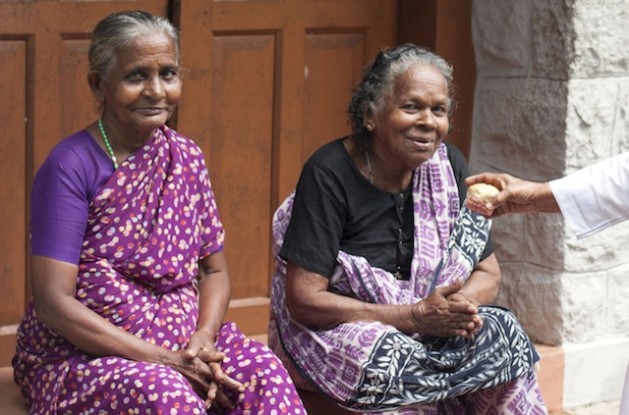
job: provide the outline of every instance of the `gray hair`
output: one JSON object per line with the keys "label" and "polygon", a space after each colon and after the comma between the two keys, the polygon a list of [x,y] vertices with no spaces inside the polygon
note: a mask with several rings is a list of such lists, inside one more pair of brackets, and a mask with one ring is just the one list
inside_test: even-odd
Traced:
{"label": "gray hair", "polygon": [[393,48],[386,49],[380,52],[371,64],[367,66],[363,79],[353,93],[347,109],[353,132],[358,137],[362,137],[368,134],[364,124],[365,116],[376,112],[381,106],[385,98],[392,93],[397,78],[413,66],[419,64],[431,65],[439,71],[446,82],[447,91],[449,103],[448,107],[449,115],[452,107],[453,85],[452,66],[440,56],[428,50],[410,43],[406,43]]}
{"label": "gray hair", "polygon": [[165,18],[153,15],[143,11],[137,10],[133,11],[126,11],[110,14],[99,22],[92,33],[90,46],[88,51],[89,69],[98,73],[104,80],[116,63],[116,55],[119,50],[130,45],[140,36],[146,36],[161,32],[171,37],[174,42],[177,62],[179,58],[179,36],[175,27]]}

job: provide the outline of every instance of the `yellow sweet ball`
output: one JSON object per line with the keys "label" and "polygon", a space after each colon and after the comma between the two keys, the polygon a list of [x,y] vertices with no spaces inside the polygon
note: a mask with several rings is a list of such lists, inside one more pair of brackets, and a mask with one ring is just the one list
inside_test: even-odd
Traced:
{"label": "yellow sweet ball", "polygon": [[468,199],[472,199],[477,202],[482,204],[486,203],[492,199],[495,195],[499,193],[499,189],[492,185],[484,183],[477,183],[470,186],[467,191],[467,195]]}

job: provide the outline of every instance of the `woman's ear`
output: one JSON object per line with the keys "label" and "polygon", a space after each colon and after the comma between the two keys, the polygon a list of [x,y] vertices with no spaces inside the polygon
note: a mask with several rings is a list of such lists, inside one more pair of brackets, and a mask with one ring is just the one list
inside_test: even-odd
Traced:
{"label": "woman's ear", "polygon": [[87,76],[88,83],[93,94],[96,100],[102,105],[104,101],[103,82],[98,72],[94,71],[90,71]]}
{"label": "woman's ear", "polygon": [[370,113],[366,113],[363,117],[363,124],[366,130],[370,132],[374,130],[376,125],[371,113],[369,112]]}

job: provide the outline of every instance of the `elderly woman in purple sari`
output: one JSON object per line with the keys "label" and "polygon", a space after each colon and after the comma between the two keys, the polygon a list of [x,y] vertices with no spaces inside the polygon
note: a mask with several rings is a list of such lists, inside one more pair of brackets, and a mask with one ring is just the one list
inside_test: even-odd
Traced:
{"label": "elderly woman in purple sari", "polygon": [[489,238],[489,220],[465,208],[467,167],[463,155],[453,146],[445,143],[452,106],[452,69],[444,59],[411,43],[382,51],[367,69],[348,106],[353,134],[330,142],[314,153],[304,166],[297,187],[275,213],[273,225],[277,265],[272,281],[272,315],[269,343],[284,362],[298,387],[322,394],[342,407],[363,413],[418,414],[546,414],[534,367],[540,356],[511,311],[493,305],[500,282],[500,269]]}
{"label": "elderly woman in purple sari", "polygon": [[89,84],[103,111],[99,120],[57,144],[39,170],[32,189],[32,283],[33,299],[18,329],[16,354],[13,360],[15,378],[29,406],[29,414],[306,414],[301,400],[281,361],[265,345],[245,337],[233,323],[223,323],[229,300],[229,276],[223,251],[224,230],[221,225],[202,152],[194,142],[166,126],[181,96],[178,38],[175,28],[165,19],[139,11],[115,13],[101,20],[94,30],[89,51]]}

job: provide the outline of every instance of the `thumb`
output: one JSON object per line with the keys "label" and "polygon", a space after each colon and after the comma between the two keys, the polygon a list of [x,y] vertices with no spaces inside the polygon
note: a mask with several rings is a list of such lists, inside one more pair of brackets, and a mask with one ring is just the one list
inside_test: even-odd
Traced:
{"label": "thumb", "polygon": [[186,358],[191,359],[197,356],[199,353],[202,347],[200,339],[197,338],[199,337],[192,336],[191,340],[186,349],[184,354]]}
{"label": "thumb", "polygon": [[444,297],[448,297],[448,296],[457,292],[462,288],[464,283],[462,279],[458,279],[457,281],[452,284],[438,288],[437,287],[437,292]]}

